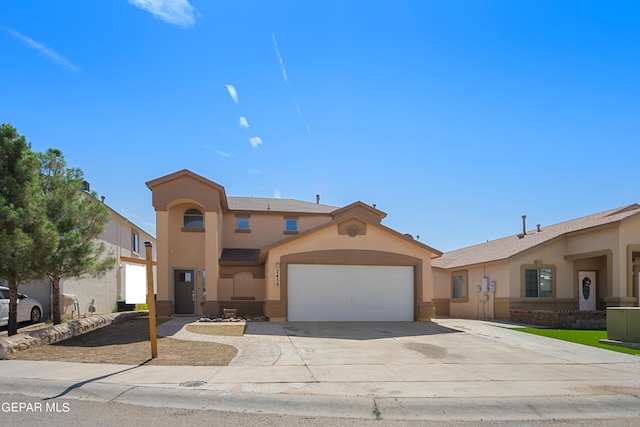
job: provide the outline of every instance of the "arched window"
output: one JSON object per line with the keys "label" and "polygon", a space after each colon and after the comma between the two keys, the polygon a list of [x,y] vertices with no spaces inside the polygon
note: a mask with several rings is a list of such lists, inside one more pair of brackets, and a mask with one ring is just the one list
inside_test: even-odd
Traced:
{"label": "arched window", "polygon": [[184,214],[184,228],[203,228],[203,215],[200,210],[194,209],[188,209]]}

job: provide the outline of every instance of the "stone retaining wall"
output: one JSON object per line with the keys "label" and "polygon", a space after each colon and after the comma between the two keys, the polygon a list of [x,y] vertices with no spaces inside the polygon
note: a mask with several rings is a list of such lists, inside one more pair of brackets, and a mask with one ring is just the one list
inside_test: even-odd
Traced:
{"label": "stone retaining wall", "polygon": [[96,315],[81,319],[71,321],[45,328],[36,330],[23,332],[9,337],[0,338],[0,361],[8,355],[17,351],[24,350],[36,346],[50,344],[92,331],[110,324],[125,321],[138,316],[148,314],[148,312],[142,311],[136,312],[127,312]]}
{"label": "stone retaining wall", "polygon": [[606,329],[607,325],[606,320],[606,311],[589,311],[567,310],[556,311],[551,310],[513,309],[510,309],[510,322],[532,325],[543,326],[560,329]]}

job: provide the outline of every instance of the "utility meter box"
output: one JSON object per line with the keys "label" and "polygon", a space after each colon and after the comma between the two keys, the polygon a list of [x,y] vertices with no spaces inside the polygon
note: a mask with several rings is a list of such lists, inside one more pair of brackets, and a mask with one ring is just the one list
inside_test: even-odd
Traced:
{"label": "utility meter box", "polygon": [[482,292],[489,292],[489,278],[487,277],[483,277],[482,279],[482,283],[481,288],[482,286]]}
{"label": "utility meter box", "polygon": [[495,293],[496,291],[496,283],[497,282],[494,281],[490,282],[489,287],[489,291]]}

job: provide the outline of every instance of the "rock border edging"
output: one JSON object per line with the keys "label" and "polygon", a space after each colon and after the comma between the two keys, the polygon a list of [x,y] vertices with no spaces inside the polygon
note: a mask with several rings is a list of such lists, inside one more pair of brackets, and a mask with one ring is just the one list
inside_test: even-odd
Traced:
{"label": "rock border edging", "polygon": [[71,321],[45,328],[32,331],[28,331],[8,337],[0,338],[0,360],[5,359],[7,355],[36,346],[51,344],[60,341],[98,329],[113,323],[119,323],[148,313],[144,311],[136,311],[134,312],[124,312],[95,315],[81,319]]}

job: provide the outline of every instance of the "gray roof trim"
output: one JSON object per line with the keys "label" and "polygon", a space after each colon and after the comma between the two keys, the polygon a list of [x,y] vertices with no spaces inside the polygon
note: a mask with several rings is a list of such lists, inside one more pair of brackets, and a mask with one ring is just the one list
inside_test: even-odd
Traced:
{"label": "gray roof trim", "polygon": [[294,213],[309,214],[329,214],[338,209],[338,207],[322,204],[291,199],[251,197],[247,197],[227,196],[229,211],[256,212]]}

